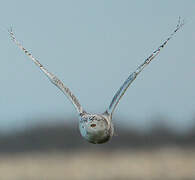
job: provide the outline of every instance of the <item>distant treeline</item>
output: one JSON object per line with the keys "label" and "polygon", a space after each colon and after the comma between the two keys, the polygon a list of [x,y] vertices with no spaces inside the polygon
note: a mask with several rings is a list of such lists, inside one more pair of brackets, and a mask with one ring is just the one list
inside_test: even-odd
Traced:
{"label": "distant treeline", "polygon": [[183,148],[191,146],[195,146],[195,123],[188,131],[184,133],[178,133],[162,122],[152,125],[152,128],[148,131],[140,131],[135,129],[121,127],[117,127],[117,135],[113,136],[112,140],[108,143],[97,145],[91,144],[87,142],[81,137],[76,124],[74,124],[67,126],[63,123],[46,125],[41,125],[41,124],[34,126],[12,133],[0,136],[0,152],[3,153],[25,152],[38,151],[54,151],[52,150],[65,151],[90,150],[96,150],[103,149],[107,150],[128,149],[158,148],[164,146],[177,146]]}

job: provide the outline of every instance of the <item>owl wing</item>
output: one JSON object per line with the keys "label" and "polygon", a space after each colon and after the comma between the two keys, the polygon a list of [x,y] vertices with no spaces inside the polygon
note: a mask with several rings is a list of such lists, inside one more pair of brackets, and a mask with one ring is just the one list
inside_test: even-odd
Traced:
{"label": "owl wing", "polygon": [[10,33],[11,38],[20,49],[35,63],[43,72],[55,86],[57,86],[68,98],[72,103],[78,112],[79,113],[83,113],[84,110],[83,109],[76,97],[72,93],[69,88],[64,85],[57,77],[48,71],[46,70],[48,69],[44,68],[42,64],[35,58],[33,56],[29,51],[24,48],[20,42],[16,39],[14,34],[11,28],[9,31],[8,29],[9,35]]}
{"label": "owl wing", "polygon": [[113,113],[117,105],[124,94],[130,85],[136,78],[139,73],[157,56],[160,52],[162,48],[164,48],[167,43],[176,33],[184,24],[184,21],[181,22],[180,17],[177,25],[175,29],[165,41],[154,51],[153,52],[137,69],[131,74],[129,76],[122,85],[116,93],[113,98],[106,112],[107,113],[112,116]]}

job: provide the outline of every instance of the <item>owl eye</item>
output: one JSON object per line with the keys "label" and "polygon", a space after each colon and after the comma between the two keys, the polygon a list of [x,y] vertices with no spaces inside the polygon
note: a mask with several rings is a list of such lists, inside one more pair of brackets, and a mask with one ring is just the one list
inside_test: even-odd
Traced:
{"label": "owl eye", "polygon": [[94,127],[96,126],[96,124],[92,124],[89,126]]}

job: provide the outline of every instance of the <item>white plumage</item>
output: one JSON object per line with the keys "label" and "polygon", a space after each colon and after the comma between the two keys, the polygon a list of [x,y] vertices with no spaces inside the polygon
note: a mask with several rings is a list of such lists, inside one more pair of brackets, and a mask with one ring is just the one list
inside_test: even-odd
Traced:
{"label": "white plumage", "polygon": [[136,78],[139,73],[158,55],[162,48],[164,48],[167,43],[184,24],[184,23],[179,19],[178,23],[175,29],[165,41],[140,65],[125,81],[116,93],[113,98],[109,106],[104,113],[100,114],[95,114],[87,113],[82,107],[77,99],[73,94],[68,87],[67,87],[54,75],[48,71],[43,66],[37,59],[33,57],[31,53],[23,47],[15,37],[14,32],[13,34],[12,28],[8,31],[12,39],[21,50],[24,51],[27,56],[40,68],[53,84],[59,88],[68,98],[72,103],[76,109],[79,114],[79,128],[82,136],[89,142],[97,144],[107,142],[113,135],[114,130],[113,126],[112,117],[114,111],[122,96],[123,96],[127,89],[130,85]]}

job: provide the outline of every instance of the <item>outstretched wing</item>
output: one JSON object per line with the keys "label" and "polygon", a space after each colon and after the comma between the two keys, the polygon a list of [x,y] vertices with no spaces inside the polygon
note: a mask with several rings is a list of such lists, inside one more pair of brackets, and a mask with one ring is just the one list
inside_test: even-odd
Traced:
{"label": "outstretched wing", "polygon": [[72,94],[69,88],[65,86],[64,85],[56,76],[49,72],[48,72],[38,60],[32,56],[32,54],[28,52],[29,51],[25,49],[21,44],[15,37],[14,33],[13,32],[11,28],[9,31],[8,31],[12,39],[21,50],[24,51],[24,52],[38,67],[42,70],[52,83],[58,87],[68,98],[73,104],[78,112],[79,113],[83,113],[83,109],[76,97]]}
{"label": "outstretched wing", "polygon": [[106,113],[110,114],[112,117],[113,112],[115,109],[121,98],[124,94],[127,89],[130,85],[135,79],[140,72],[149,64],[152,60],[153,59],[158,55],[162,48],[164,48],[167,43],[175,34],[184,24],[183,20],[181,23],[180,17],[177,25],[175,29],[165,41],[149,56],[135,71],[131,74],[130,75],[125,81],[117,92],[114,96],[110,104],[108,110],[107,108]]}

